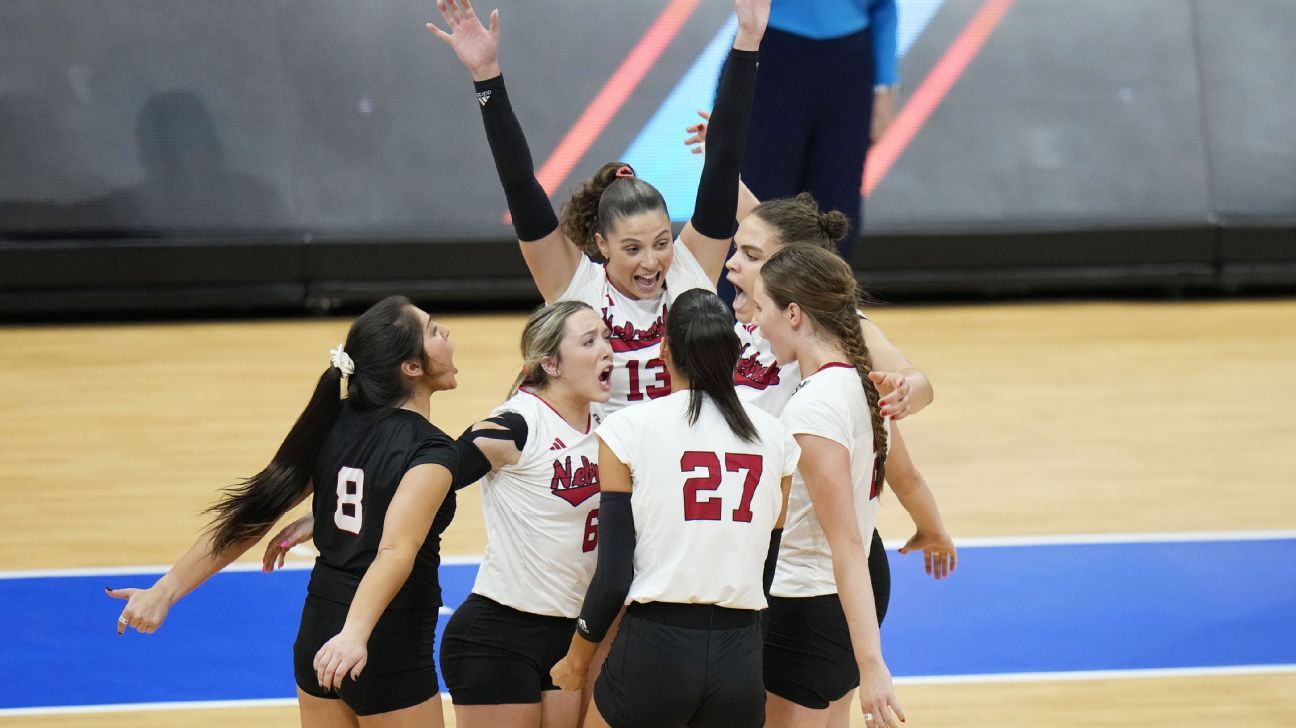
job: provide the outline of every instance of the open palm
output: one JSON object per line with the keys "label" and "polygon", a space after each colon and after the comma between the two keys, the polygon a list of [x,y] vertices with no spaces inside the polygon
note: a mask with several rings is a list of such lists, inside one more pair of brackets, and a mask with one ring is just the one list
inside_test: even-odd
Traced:
{"label": "open palm", "polygon": [[460,60],[472,73],[475,80],[484,80],[499,74],[497,55],[499,42],[499,10],[491,11],[489,29],[481,23],[469,0],[437,0],[437,6],[450,32],[444,31],[431,22],[427,24],[428,29],[452,48]]}

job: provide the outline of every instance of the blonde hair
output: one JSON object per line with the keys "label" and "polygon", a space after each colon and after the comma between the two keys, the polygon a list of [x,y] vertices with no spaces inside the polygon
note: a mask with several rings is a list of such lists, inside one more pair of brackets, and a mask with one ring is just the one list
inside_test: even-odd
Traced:
{"label": "blonde hair", "polygon": [[592,307],[582,301],[566,300],[538,308],[530,315],[522,331],[520,346],[523,362],[522,370],[510,390],[510,398],[523,386],[534,389],[543,388],[549,381],[548,374],[543,370],[542,361],[546,358],[553,358],[556,363],[560,361],[559,351],[568,320],[574,315],[582,311],[594,311]]}
{"label": "blonde hair", "polygon": [[761,277],[768,296],[781,310],[794,303],[822,330],[833,339],[857,370],[867,400],[871,418],[874,449],[880,461],[885,459],[888,437],[879,406],[879,392],[868,376],[872,369],[871,357],[861,331],[858,313],[861,296],[857,282],[849,266],[836,254],[818,246],[806,244],[792,244],[784,247],[766,261],[761,270]]}

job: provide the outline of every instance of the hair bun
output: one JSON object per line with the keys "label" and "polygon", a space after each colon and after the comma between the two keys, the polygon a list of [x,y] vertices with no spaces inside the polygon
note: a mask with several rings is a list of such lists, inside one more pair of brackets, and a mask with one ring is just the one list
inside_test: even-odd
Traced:
{"label": "hair bun", "polygon": [[837,242],[843,239],[847,235],[849,228],[849,221],[845,214],[836,210],[831,210],[819,214],[819,222],[827,237],[833,242]]}

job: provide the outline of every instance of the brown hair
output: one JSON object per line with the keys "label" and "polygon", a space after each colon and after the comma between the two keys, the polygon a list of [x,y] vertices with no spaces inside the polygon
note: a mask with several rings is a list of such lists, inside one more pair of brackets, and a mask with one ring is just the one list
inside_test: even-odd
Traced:
{"label": "brown hair", "polygon": [[799,243],[814,245],[835,252],[837,248],[836,244],[846,236],[849,226],[847,217],[839,211],[833,210],[826,212],[821,211],[814,197],[809,192],[802,192],[795,197],[778,199],[763,202],[752,211],[777,237],[780,243],[785,245]]}
{"label": "brown hair", "polygon": [[875,385],[867,376],[872,370],[871,358],[861,330],[857,311],[860,300],[858,285],[849,266],[833,252],[812,245],[795,244],[784,247],[768,259],[761,268],[761,278],[770,299],[782,310],[795,301],[807,316],[834,340],[856,369],[865,392],[871,417],[874,449],[880,462],[885,459],[887,448],[887,432],[879,407],[879,393]]}
{"label": "brown hair", "polygon": [[572,195],[562,211],[561,231],[596,262],[604,260],[594,238],[596,232],[608,237],[608,231],[617,220],[646,212],[659,210],[666,214],[666,203],[660,192],[650,184],[635,176],[632,168],[621,162],[611,162],[604,165]]}
{"label": "brown hair", "polygon": [[523,367],[510,392],[510,398],[523,386],[535,389],[543,388],[548,382],[548,376],[542,365],[542,360],[548,357],[560,362],[559,351],[567,322],[573,315],[586,310],[593,311],[592,307],[582,301],[566,300],[542,307],[534,311],[528,319],[522,332],[520,347],[523,358]]}

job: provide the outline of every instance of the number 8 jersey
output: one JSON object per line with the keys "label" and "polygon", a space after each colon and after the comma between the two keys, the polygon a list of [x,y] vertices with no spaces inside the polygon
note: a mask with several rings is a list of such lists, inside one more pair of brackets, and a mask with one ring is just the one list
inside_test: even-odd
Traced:
{"label": "number 8 jersey", "polygon": [[[316,460],[313,478],[314,543],[319,553],[308,587],[310,594],[339,603],[349,604],[364,573],[377,555],[388,507],[405,473],[421,464],[438,464],[454,473],[459,463],[453,440],[417,412],[388,408],[362,413],[345,400]],[[448,492],[415,559],[413,571],[390,604],[390,608],[429,608],[442,604],[438,579],[440,536],[453,518],[456,505],[454,490]]]}
{"label": "number 8 jersey", "polygon": [[712,604],[735,609],[757,610],[766,608],[762,579],[771,533],[782,507],[781,479],[794,472],[801,451],[779,420],[751,405],[743,405],[758,434],[755,442],[746,442],[732,432],[718,407],[707,398],[696,423],[688,426],[687,415],[690,394],[687,390],[612,414],[596,433],[632,472],[631,504],[635,525],[634,575],[627,601]]}
{"label": "number 8 jersey", "polygon": [[652,299],[637,299],[624,295],[613,286],[604,267],[583,256],[568,288],[558,299],[583,301],[599,312],[609,329],[613,354],[612,391],[608,402],[601,410],[609,414],[628,405],[665,396],[671,393],[670,378],[660,354],[660,344],[664,335],[667,311],[675,297],[688,290],[699,288],[715,292],[715,286],[686,245],[676,238],[672,262],[666,273],[666,283],[662,294]]}

